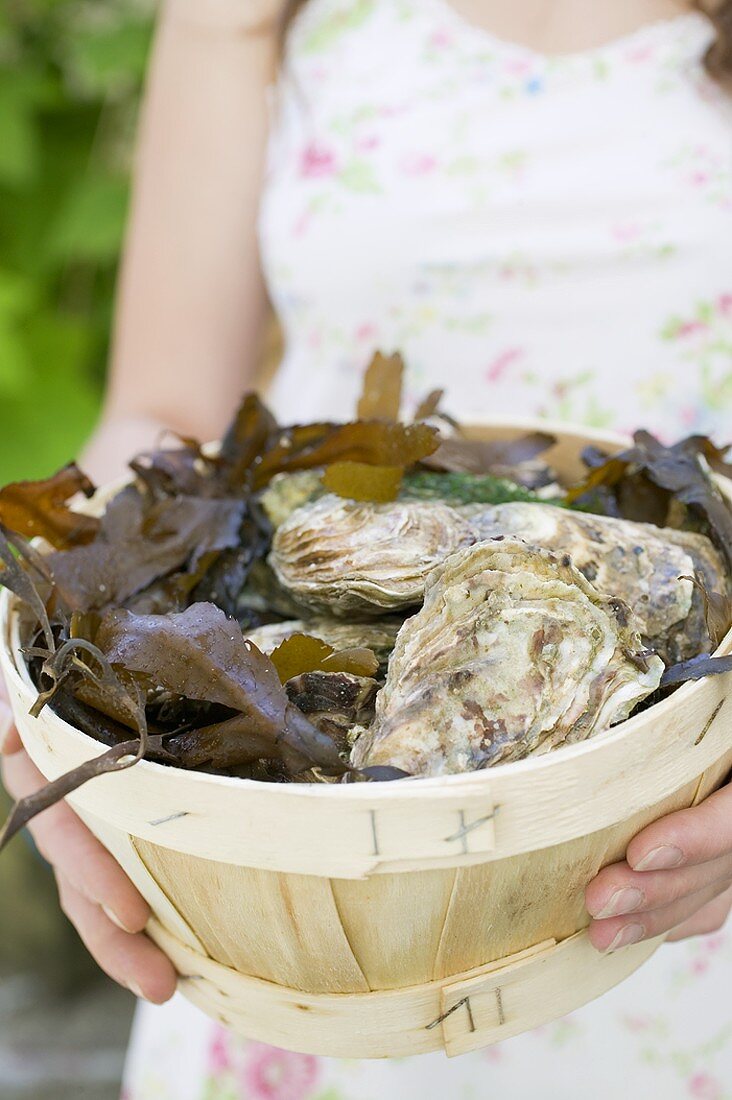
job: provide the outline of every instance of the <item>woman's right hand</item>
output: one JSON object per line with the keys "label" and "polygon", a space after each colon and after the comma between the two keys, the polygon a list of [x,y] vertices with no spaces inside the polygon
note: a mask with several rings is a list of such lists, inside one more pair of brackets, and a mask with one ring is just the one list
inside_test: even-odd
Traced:
{"label": "woman's right hand", "polygon": [[[81,459],[82,468],[100,483],[121,474],[127,456],[155,445],[161,426],[205,440],[218,438],[257,367],[266,301],[257,245],[257,214],[266,149],[268,88],[277,69],[277,22],[285,0],[220,0],[215,4],[189,0],[168,0],[162,6],[142,115],[132,209],[120,286],[112,368],[103,421]],[[63,909],[96,961],[111,977],[152,1002],[162,1003],[172,995],[177,978],[171,962],[143,933],[150,908],[116,862],[64,802],[35,817],[30,828],[39,850],[54,868]],[[10,795],[20,799],[45,783],[22,747],[0,682],[0,738],[7,731],[0,773]]]}
{"label": "woman's right hand", "polygon": [[[64,801],[35,817],[30,827],[37,848],[54,869],[62,910],[75,927],[86,947],[99,965],[109,976],[139,997],[160,1005],[172,996],[176,986],[176,973],[170,961],[143,932],[151,909],[119,865]],[[17,799],[33,793],[47,782],[25,751],[15,728],[4,685],[0,677],[0,748],[2,752],[2,782],[10,795]]]}

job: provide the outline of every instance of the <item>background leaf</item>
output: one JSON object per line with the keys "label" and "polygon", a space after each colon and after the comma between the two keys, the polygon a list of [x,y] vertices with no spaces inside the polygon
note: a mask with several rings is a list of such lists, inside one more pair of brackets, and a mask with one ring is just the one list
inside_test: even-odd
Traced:
{"label": "background leaf", "polygon": [[44,476],[75,457],[95,423],[102,391],[117,264],[126,212],[131,143],[153,24],[154,5],[146,0],[15,0],[0,5],[0,482]]}

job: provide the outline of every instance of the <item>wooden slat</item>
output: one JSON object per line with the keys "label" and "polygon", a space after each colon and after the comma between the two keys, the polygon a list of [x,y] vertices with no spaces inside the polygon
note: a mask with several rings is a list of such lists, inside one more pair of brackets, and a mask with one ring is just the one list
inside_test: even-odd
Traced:
{"label": "wooden slat", "polygon": [[[488,1045],[522,1031],[524,1019],[534,1028],[601,994],[634,971],[663,941],[658,938],[602,956],[591,947],[584,932],[558,945],[548,942],[446,982],[432,982],[395,990],[349,995],[303,993],[244,976],[197,955],[153,923],[150,934],[174,961],[182,977],[179,989],[192,1001],[240,1035],[306,1053],[335,1057],[382,1058],[445,1050],[450,1056]],[[460,1002],[469,996],[474,1026]],[[496,988],[501,991],[502,1011],[497,1010]]]}
{"label": "wooden slat", "polygon": [[252,976],[295,989],[344,993],[367,991],[369,987],[344,932],[328,879],[311,876],[287,875],[239,867],[230,867],[215,861],[194,859],[137,839],[135,846],[145,865],[187,922],[195,928],[207,954],[214,960]]}
{"label": "wooden slat", "polygon": [[435,959],[456,873],[453,867],[444,870],[373,876],[366,881],[337,879],[331,881],[343,928],[372,990],[383,990],[418,984],[432,980]]}
{"label": "wooden slat", "polygon": [[562,940],[585,927],[589,921],[584,902],[584,889],[602,867],[622,859],[630,839],[659,816],[690,805],[697,787],[697,781],[692,781],[662,803],[639,812],[618,825],[560,845],[456,871],[455,885],[434,964],[434,979],[443,979],[458,972],[515,953],[526,944],[550,938]]}
{"label": "wooden slat", "polygon": [[585,932],[581,932],[535,957],[518,961],[489,974],[450,983],[441,994],[441,1012],[445,1052],[450,1056],[464,1054],[498,1042],[567,1014],[611,988],[628,976],[660,946],[664,937],[659,937],[601,956],[591,945]]}

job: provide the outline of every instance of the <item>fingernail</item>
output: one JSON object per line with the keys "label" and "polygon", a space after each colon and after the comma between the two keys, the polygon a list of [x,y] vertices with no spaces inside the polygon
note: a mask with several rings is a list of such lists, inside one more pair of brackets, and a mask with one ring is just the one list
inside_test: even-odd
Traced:
{"label": "fingernail", "polygon": [[121,930],[129,934],[134,934],[134,930],[126,926],[120,918],[116,915],[112,909],[104,905],[101,906],[103,911],[112,923],[116,925]]}
{"label": "fingernail", "polygon": [[139,999],[144,1000],[146,999],[140,987],[134,982],[129,981],[131,982],[127,982],[127,987],[134,996]]}
{"label": "fingernail", "polygon": [[609,953],[621,948],[638,942],[643,939],[645,932],[645,927],[637,923],[630,923],[619,930],[613,940],[605,950],[605,953]]}
{"label": "fingernail", "polygon": [[671,869],[680,865],[684,859],[683,853],[676,846],[661,846],[652,850],[634,865],[634,869],[639,871]]}
{"label": "fingernail", "polygon": [[639,889],[632,887],[618,889],[612,894],[604,907],[599,912],[592,914],[597,920],[630,913],[638,909],[643,901],[643,894]]}

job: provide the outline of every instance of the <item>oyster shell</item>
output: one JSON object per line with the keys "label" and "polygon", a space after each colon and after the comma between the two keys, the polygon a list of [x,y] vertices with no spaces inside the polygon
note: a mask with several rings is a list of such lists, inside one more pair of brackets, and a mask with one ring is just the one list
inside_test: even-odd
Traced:
{"label": "oyster shell", "polygon": [[402,623],[401,619],[389,619],[373,622],[350,623],[331,619],[316,618],[304,620],[292,620],[264,625],[248,632],[248,638],[264,653],[269,654],[283,641],[294,634],[301,633],[316,637],[337,650],[362,647],[373,651],[381,665],[385,666]]}
{"label": "oyster shell", "polygon": [[705,624],[702,596],[689,581],[678,580],[683,576],[700,575],[709,590],[724,591],[726,584],[724,566],[712,543],[703,535],[656,527],[652,525],[567,510],[540,503],[506,503],[484,509],[473,508],[470,521],[478,537],[490,538],[500,535],[517,536],[533,544],[568,553],[577,569],[600,591],[622,599],[632,607],[639,621],[641,632],[669,664],[709,650],[710,643]]}
{"label": "oyster shell", "polygon": [[453,509],[439,502],[399,501],[387,504],[359,503],[328,494],[295,510],[276,531],[268,560],[281,585],[302,604],[340,616],[352,613],[383,615],[384,611],[409,607],[421,601],[426,577],[432,569],[452,553],[476,540],[468,522]]}
{"label": "oyster shell", "polygon": [[307,469],[288,473],[281,473],[274,476],[268,485],[260,494],[260,501],[270,522],[275,528],[285,521],[292,512],[315,496],[323,492],[322,479],[322,469]]}
{"label": "oyster shell", "polygon": [[473,545],[451,556],[428,580],[423,608],[402,626],[389,665],[387,680],[377,700],[375,722],[354,744],[352,759],[356,766],[391,764],[415,775],[434,775],[475,770],[587,738],[628,716],[634,707],[658,687],[664,666],[655,654],[646,661],[630,610],[621,601],[601,596],[568,559],[515,539],[497,539]]}
{"label": "oyster shell", "polygon": [[287,680],[286,689],[290,701],[306,714],[313,724],[333,737],[339,747],[345,751],[349,746],[348,734],[355,725],[367,725],[374,717],[375,700],[380,685],[375,679],[339,672],[308,672]]}

